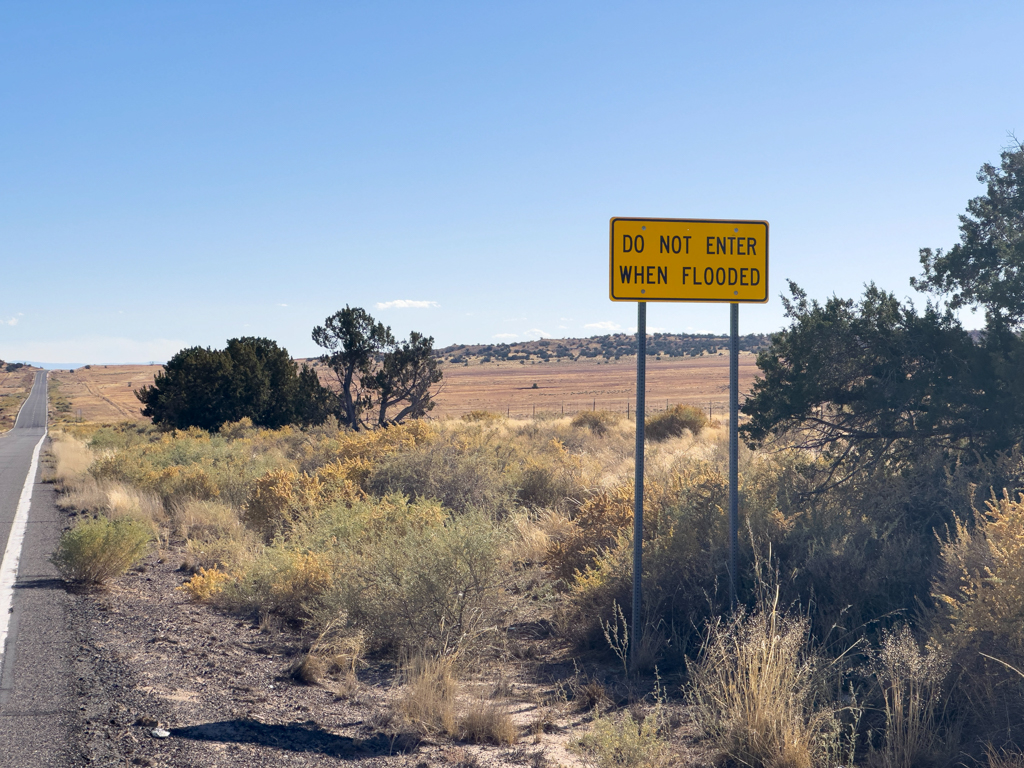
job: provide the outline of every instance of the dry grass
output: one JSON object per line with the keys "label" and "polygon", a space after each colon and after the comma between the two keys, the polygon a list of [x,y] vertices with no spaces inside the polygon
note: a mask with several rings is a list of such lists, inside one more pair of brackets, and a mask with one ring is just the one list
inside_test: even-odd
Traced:
{"label": "dry grass", "polygon": [[1024,768],[1024,753],[1014,750],[998,750],[990,746],[987,752],[987,759],[989,768]]}
{"label": "dry grass", "polygon": [[406,665],[404,671],[404,687],[396,702],[396,709],[401,718],[416,731],[425,735],[436,735],[457,736],[459,732],[459,716],[457,702],[460,686],[458,680],[455,660],[450,657],[431,657],[420,655],[412,658]]}
{"label": "dry grass", "polygon": [[[635,357],[615,361],[582,360],[532,361],[526,363],[496,362],[466,366],[444,365],[445,386],[432,417],[459,416],[476,411],[523,416],[541,412],[573,414],[598,407],[625,414],[626,408],[635,406]],[[70,401],[68,417],[100,422],[143,421],[134,391],[144,385],[151,385],[162,366],[92,366],[71,371],[52,371],[49,376],[59,384],[62,395]],[[686,402],[706,408],[710,403],[716,415],[727,409],[728,356],[717,355],[691,358],[650,359],[647,366],[648,404],[654,409],[664,408],[666,402]],[[755,355],[743,352],[740,356],[740,392],[748,391],[756,374]]]}
{"label": "dry grass", "polygon": [[473,702],[461,719],[459,733],[461,739],[474,743],[502,746],[511,746],[519,740],[519,730],[506,708],[499,703],[489,702]]}
{"label": "dry grass", "polygon": [[64,491],[68,490],[88,476],[88,470],[95,459],[95,455],[84,441],[79,440],[59,430],[55,430],[50,433],[51,440],[49,448],[50,453],[54,460],[54,465],[49,479],[56,484],[58,489]]}
{"label": "dry grass", "polygon": [[839,730],[835,707],[822,697],[822,671],[820,661],[809,651],[807,620],[783,616],[773,603],[758,612],[729,622],[712,624],[700,659],[693,672],[690,690],[694,719],[705,735],[713,739],[722,754],[739,763],[754,768],[814,768],[841,764]]}
{"label": "dry grass", "polygon": [[511,518],[510,525],[513,535],[510,548],[511,561],[522,563],[539,563],[544,561],[553,541],[553,537],[557,537],[560,529],[568,529],[570,523],[567,517],[556,511],[548,510],[537,514],[519,513]]}
{"label": "dry grass", "polygon": [[442,735],[473,743],[509,746],[519,740],[519,730],[505,707],[499,702],[482,700],[463,696],[458,677],[458,661],[453,657],[439,657],[420,654],[408,661],[403,671],[404,686],[394,706],[401,720],[421,735],[430,736]]}
{"label": "dry grass", "polygon": [[76,420],[81,416],[84,421],[111,422],[127,420],[134,421],[143,420],[140,403],[133,392],[145,385],[153,385],[155,374],[163,370],[161,365],[119,365],[101,366],[93,365],[72,371],[60,370],[51,371],[49,376],[60,388],[61,395],[71,402],[65,418]]}

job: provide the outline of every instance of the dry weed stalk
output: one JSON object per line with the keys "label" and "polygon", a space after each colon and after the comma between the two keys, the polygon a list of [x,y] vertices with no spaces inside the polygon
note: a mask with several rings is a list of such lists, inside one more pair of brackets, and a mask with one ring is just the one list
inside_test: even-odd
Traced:
{"label": "dry weed stalk", "polygon": [[922,653],[907,626],[886,635],[875,660],[875,671],[881,685],[886,717],[886,730],[884,747],[880,754],[884,768],[911,768],[935,757],[942,746],[937,727],[941,685],[948,666],[945,660],[937,653]]}

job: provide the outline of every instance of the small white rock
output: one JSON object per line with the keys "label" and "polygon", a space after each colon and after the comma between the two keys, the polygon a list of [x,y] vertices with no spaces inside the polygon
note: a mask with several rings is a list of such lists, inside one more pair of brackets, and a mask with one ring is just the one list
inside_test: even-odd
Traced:
{"label": "small white rock", "polygon": [[161,739],[169,738],[170,734],[168,730],[160,728],[156,728],[151,731],[151,735],[156,738]]}

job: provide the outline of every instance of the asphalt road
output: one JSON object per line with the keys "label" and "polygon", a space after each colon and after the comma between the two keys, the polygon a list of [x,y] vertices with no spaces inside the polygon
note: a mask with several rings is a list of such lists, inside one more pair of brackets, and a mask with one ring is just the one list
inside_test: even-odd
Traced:
{"label": "asphalt road", "polygon": [[[83,764],[83,755],[75,745],[80,716],[71,658],[77,647],[72,638],[72,597],[63,588],[49,559],[63,529],[65,517],[55,508],[53,487],[40,482],[42,463],[31,481],[31,501],[13,594],[8,634],[0,664],[0,765],[22,768],[75,766]],[[31,394],[21,410],[15,427],[0,439],[0,549],[6,548],[34,450],[45,434],[47,411],[46,374],[39,372]]]}

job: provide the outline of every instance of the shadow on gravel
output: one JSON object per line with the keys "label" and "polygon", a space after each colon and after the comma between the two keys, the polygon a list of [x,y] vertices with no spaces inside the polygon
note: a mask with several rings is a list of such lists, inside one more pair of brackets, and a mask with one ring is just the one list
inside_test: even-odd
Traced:
{"label": "shadow on gravel", "polygon": [[354,759],[412,752],[417,748],[417,739],[409,735],[401,734],[390,736],[380,733],[366,739],[355,739],[330,733],[312,723],[274,724],[264,724],[254,720],[237,719],[170,729],[171,737],[201,741],[258,745],[272,747],[293,752],[322,754],[342,759]]}
{"label": "shadow on gravel", "polygon": [[14,586],[14,590],[27,589],[40,589],[65,590],[66,584],[62,579],[51,577],[40,577],[38,578],[30,578],[18,579]]}

